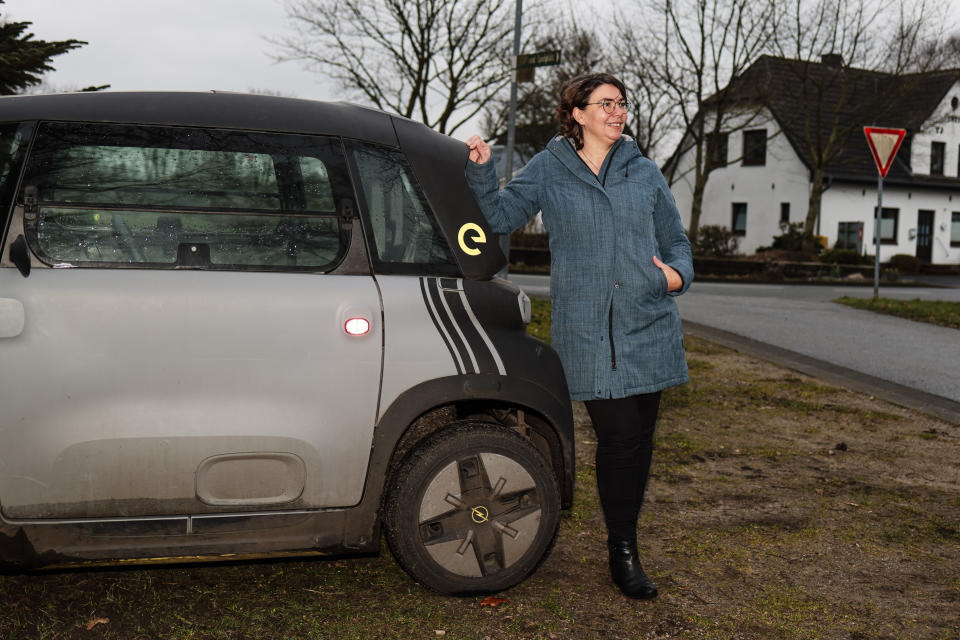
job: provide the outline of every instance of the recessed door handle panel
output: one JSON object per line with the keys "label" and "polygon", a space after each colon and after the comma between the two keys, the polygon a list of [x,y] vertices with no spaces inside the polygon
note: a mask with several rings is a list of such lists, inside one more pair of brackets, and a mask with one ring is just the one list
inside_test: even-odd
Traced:
{"label": "recessed door handle panel", "polygon": [[25,317],[24,307],[19,300],[7,298],[0,298],[0,338],[10,338],[18,336],[22,333],[24,327]]}

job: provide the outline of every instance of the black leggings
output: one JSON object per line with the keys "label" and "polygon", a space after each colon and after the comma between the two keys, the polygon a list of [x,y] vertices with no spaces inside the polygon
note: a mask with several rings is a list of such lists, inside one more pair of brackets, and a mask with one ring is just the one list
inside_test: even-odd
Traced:
{"label": "black leggings", "polygon": [[653,438],[659,407],[661,392],[657,392],[619,399],[593,400],[584,402],[597,435],[596,468],[598,490],[610,540],[636,540],[637,523],[644,496],[652,458]]}

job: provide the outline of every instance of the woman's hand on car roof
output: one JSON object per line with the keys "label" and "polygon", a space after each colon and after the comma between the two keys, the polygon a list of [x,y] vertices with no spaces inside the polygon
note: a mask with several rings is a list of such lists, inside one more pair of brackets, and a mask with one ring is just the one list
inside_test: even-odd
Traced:
{"label": "woman's hand on car roof", "polygon": [[491,150],[488,144],[478,135],[474,135],[466,141],[466,143],[470,150],[469,159],[475,163],[480,164],[486,163],[491,158]]}

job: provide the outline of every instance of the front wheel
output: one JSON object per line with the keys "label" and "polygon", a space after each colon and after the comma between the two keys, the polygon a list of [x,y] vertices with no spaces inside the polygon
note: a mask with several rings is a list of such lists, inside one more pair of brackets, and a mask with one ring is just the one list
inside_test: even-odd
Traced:
{"label": "front wheel", "polygon": [[496,592],[510,587],[527,578],[547,555],[554,542],[559,521],[560,500],[556,477],[538,450],[527,440],[503,426],[474,422],[453,424],[421,444],[392,477],[384,514],[388,544],[400,565],[417,581],[443,594],[470,594]]}

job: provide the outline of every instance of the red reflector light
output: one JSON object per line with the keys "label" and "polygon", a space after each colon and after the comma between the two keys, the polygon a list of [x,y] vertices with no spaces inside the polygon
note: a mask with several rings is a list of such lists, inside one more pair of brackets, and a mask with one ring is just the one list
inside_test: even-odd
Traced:
{"label": "red reflector light", "polygon": [[350,335],[357,336],[366,334],[370,329],[370,325],[369,321],[361,317],[354,317],[346,321],[344,327],[345,331]]}

